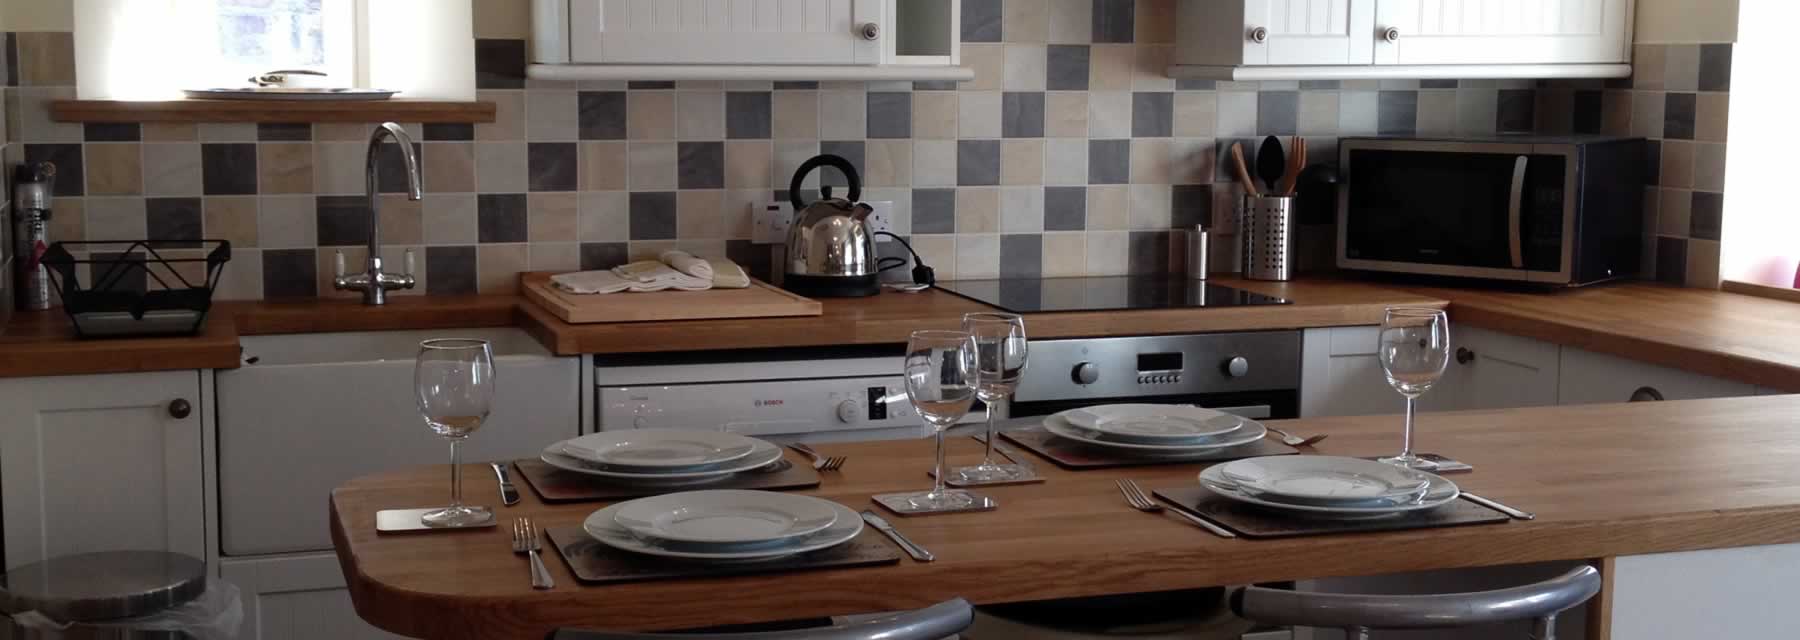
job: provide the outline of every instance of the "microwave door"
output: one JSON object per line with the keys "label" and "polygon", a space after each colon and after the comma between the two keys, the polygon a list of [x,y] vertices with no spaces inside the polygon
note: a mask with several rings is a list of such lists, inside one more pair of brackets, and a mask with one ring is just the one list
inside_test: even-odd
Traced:
{"label": "microwave door", "polygon": [[1524,279],[1528,252],[1525,240],[1529,225],[1526,205],[1530,196],[1530,170],[1526,169],[1523,181],[1518,179],[1521,154],[1496,152],[1480,153],[1383,149],[1352,149],[1348,160],[1352,171],[1348,181],[1343,229],[1345,266],[1458,275]]}

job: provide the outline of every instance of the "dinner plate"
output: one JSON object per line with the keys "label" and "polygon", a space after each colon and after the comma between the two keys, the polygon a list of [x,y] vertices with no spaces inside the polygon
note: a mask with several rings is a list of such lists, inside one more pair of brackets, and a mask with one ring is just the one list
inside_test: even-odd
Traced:
{"label": "dinner plate", "polygon": [[833,501],[834,521],[830,526],[810,534],[778,543],[726,544],[699,544],[670,541],[643,540],[616,522],[616,513],[625,503],[612,505],[592,513],[583,523],[584,530],[599,542],[618,549],[647,555],[696,560],[723,561],[752,561],[772,559],[829,548],[852,540],[862,531],[864,524],[857,512]]}
{"label": "dinner plate", "polygon": [[1286,502],[1246,492],[1223,475],[1221,465],[1214,465],[1200,472],[1199,479],[1202,486],[1226,498],[1264,508],[1314,516],[1359,518],[1383,517],[1435,508],[1456,500],[1460,495],[1460,489],[1452,482],[1439,476],[1429,474],[1431,486],[1417,502],[1399,503],[1388,500],[1374,500],[1350,504],[1324,505]]}
{"label": "dinner plate", "polygon": [[1260,496],[1276,496],[1287,502],[1304,502],[1316,504],[1332,504],[1383,499],[1406,503],[1415,500],[1430,488],[1429,475],[1419,471],[1359,458],[1332,456],[1274,456],[1240,460],[1220,465],[1220,473],[1242,490]]}
{"label": "dinner plate", "polygon": [[710,544],[748,544],[780,541],[810,534],[831,526],[838,515],[831,502],[817,498],[765,491],[739,490],[713,490],[674,493],[623,502],[615,515],[615,522],[642,538],[664,541]]}
{"label": "dinner plate", "polygon": [[759,468],[778,461],[782,458],[781,449],[773,444],[758,440],[755,448],[750,454],[727,463],[694,469],[659,472],[647,472],[634,468],[623,468],[586,461],[563,453],[561,442],[550,445],[540,455],[540,460],[552,466],[571,472],[617,480],[676,484],[701,482],[727,475]]}
{"label": "dinner plate", "polygon": [[1116,439],[1148,444],[1183,444],[1207,437],[1223,435],[1242,428],[1243,418],[1233,414],[1186,405],[1140,404],[1116,404],[1090,407],[1066,411],[1058,414],[1070,424],[1104,434]]}
{"label": "dinner plate", "polygon": [[1078,427],[1053,414],[1045,418],[1043,422],[1045,428],[1052,434],[1072,440],[1102,447],[1134,450],[1145,453],[1175,454],[1196,453],[1239,446],[1257,441],[1266,435],[1267,429],[1261,423],[1243,418],[1241,427],[1223,435],[1180,444],[1151,444],[1118,441],[1098,432]]}
{"label": "dinner plate", "polygon": [[756,447],[756,440],[727,432],[677,429],[650,429],[602,432],[575,438],[562,442],[562,453],[573,457],[618,468],[635,468],[644,472],[684,469],[726,463],[749,455]]}

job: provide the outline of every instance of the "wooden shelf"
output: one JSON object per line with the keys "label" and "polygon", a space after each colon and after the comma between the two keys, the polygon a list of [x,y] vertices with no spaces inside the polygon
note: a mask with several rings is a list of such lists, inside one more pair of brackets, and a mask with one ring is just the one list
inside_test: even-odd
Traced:
{"label": "wooden shelf", "polygon": [[262,122],[273,123],[368,122],[397,121],[411,123],[490,123],[496,120],[496,106],[490,102],[466,101],[396,100],[356,102],[342,101],[273,101],[201,100],[188,99],[163,101],[61,100],[51,102],[50,111],[52,120],[60,122],[102,122],[125,123],[152,122]]}

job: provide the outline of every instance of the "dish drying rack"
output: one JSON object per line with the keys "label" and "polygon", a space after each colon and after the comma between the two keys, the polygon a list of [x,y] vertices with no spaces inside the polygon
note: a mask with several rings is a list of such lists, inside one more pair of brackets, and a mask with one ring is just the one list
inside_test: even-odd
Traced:
{"label": "dish drying rack", "polygon": [[[224,265],[231,257],[231,244],[225,240],[175,241],[74,241],[54,243],[41,258],[79,338],[198,334],[203,326]],[[163,252],[172,250],[189,251],[205,251],[204,257],[166,257]],[[87,265],[89,286],[83,287],[78,268]],[[188,280],[190,274],[204,279],[198,283]],[[195,265],[204,270],[201,274],[191,274]]]}

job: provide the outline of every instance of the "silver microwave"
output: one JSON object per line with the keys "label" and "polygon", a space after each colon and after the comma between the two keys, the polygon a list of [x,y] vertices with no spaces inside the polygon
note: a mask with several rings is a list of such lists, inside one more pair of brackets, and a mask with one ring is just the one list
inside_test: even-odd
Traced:
{"label": "silver microwave", "polygon": [[1643,139],[1579,135],[1573,136],[1504,135],[1476,138],[1371,137],[1341,139],[1337,223],[1337,265],[1344,269],[1502,280],[1551,286],[1578,286],[1635,275],[1639,271],[1644,229],[1642,212],[1647,144]]}

